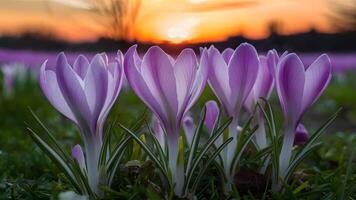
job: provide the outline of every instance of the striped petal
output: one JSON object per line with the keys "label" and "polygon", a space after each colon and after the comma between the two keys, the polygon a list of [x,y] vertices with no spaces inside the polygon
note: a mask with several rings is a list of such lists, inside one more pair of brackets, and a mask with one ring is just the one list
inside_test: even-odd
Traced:
{"label": "striped petal", "polygon": [[302,105],[303,92],[305,80],[305,76],[304,67],[301,61],[296,54],[290,54],[285,56],[278,65],[279,69],[277,82],[278,81],[280,92],[278,93],[284,115],[285,117],[286,123],[291,123],[295,126],[299,118]]}
{"label": "striped petal", "polygon": [[[209,84],[215,94],[221,103],[227,111],[232,109],[231,108],[231,107],[229,99],[231,94],[231,90],[229,84],[229,78],[228,69],[227,65],[221,55],[215,47],[210,47],[209,50],[205,50],[203,53],[201,61],[201,66],[206,66],[209,70]],[[208,54],[209,55],[204,55],[204,54]]]}
{"label": "striped petal", "polygon": [[254,47],[249,44],[245,43],[238,46],[231,58],[228,68],[229,76],[229,85],[231,89],[230,99],[230,103],[233,105],[232,110],[229,111],[230,116],[235,116],[240,110],[244,102],[251,90],[256,80],[258,72],[259,66],[259,59],[256,51]]}
{"label": "striped petal", "polygon": [[47,60],[42,66],[40,70],[40,79],[39,77],[40,86],[44,94],[52,105],[54,107],[62,114],[68,118],[75,123],[78,124],[78,123],[75,117],[67,103],[59,87],[55,71],[51,70],[46,70]]}
{"label": "striped petal", "polygon": [[318,99],[330,81],[331,77],[331,65],[329,57],[325,54],[323,54],[314,61],[307,69],[305,73],[305,82],[303,98],[302,107],[302,115],[306,110],[306,109]]}

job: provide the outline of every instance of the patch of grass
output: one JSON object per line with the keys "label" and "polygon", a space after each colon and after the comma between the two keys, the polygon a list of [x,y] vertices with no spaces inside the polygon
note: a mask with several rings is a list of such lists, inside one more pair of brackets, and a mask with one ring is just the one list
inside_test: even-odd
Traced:
{"label": "patch of grass", "polygon": [[[57,196],[59,192],[71,189],[59,171],[29,137],[25,130],[25,123],[36,126],[28,108],[33,109],[52,131],[56,139],[69,151],[71,147],[80,142],[79,134],[73,125],[57,113],[46,100],[42,94],[37,83],[33,77],[28,77],[24,83],[16,85],[13,95],[9,97],[2,96],[2,77],[0,77],[0,199],[46,199]],[[323,144],[320,149],[308,157],[306,161],[301,164],[293,175],[293,180],[284,193],[272,193],[267,190],[268,186],[263,182],[252,190],[237,187],[233,197],[243,199],[356,199],[356,134],[351,131],[356,129],[356,96],[354,92],[356,87],[356,80],[352,74],[336,76],[325,93],[312,110],[308,112],[304,121],[311,130],[320,126],[320,120],[324,120],[339,107],[343,107],[344,111],[332,127],[321,139]],[[153,166],[147,167],[148,163],[141,161],[142,165],[129,167],[122,165],[111,189],[106,188],[108,198],[125,199],[160,199],[161,184]],[[130,90],[123,90],[120,95],[107,121],[118,121],[124,124],[129,124],[146,109],[143,103]],[[212,165],[198,186],[197,199],[226,199],[221,190],[221,183],[216,168]],[[255,162],[247,155],[242,158],[240,172],[251,173],[251,177],[256,175],[256,180],[269,178],[257,176]],[[211,90],[207,88],[199,102],[193,109],[198,111],[207,100],[214,99]],[[277,98],[271,100],[277,105]]]}

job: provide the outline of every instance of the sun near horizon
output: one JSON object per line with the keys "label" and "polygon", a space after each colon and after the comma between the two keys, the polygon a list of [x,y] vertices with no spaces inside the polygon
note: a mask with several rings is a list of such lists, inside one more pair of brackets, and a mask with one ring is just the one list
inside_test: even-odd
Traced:
{"label": "sun near horizon", "polygon": [[[287,34],[303,32],[313,29],[322,32],[335,32],[330,24],[328,15],[332,12],[330,8],[332,0],[140,0],[140,8],[135,23],[131,24],[132,35],[131,39],[144,42],[169,42],[175,44],[185,42],[195,43],[200,42],[222,41],[232,36],[241,35],[253,39],[266,38],[270,32],[269,28],[272,23],[280,24],[278,31],[282,34]],[[74,0],[0,0],[0,35],[14,35],[31,30],[53,33],[57,37],[73,42],[93,40],[108,35],[108,26],[105,22],[107,16],[100,15],[94,11],[92,1]]]}

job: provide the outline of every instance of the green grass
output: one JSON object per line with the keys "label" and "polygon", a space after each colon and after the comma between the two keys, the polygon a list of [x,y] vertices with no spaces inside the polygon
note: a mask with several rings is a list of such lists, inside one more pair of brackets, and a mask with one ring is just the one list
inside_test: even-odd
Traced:
{"label": "green grass", "polygon": [[[239,183],[235,192],[235,197],[246,199],[356,199],[356,92],[356,80],[353,73],[334,77],[333,81],[321,98],[306,115],[303,121],[311,132],[318,128],[328,117],[340,107],[343,107],[343,111],[328,131],[321,138],[323,145],[300,165],[294,174],[291,182],[284,193],[273,193],[266,191],[266,184],[262,181],[267,178],[259,175],[253,171],[255,164],[248,154],[243,156],[240,171],[252,174],[249,176],[257,179],[257,183]],[[56,112],[46,100],[42,94],[34,78],[30,77],[23,83],[17,82],[13,95],[9,97],[2,96],[2,78],[0,75],[0,199],[48,199],[52,197],[56,198],[59,193],[70,189],[62,174],[35,144],[27,134],[25,123],[35,127],[35,121],[29,112],[30,107],[52,131],[59,142],[68,152],[72,146],[80,142],[79,134],[71,123]],[[125,166],[124,163],[114,182],[113,188],[105,189],[111,198],[122,199],[159,199],[160,182],[151,162],[137,161]],[[135,121],[146,109],[142,102],[130,91],[123,90],[120,95],[109,117],[109,121],[117,120],[125,125]],[[197,198],[202,199],[224,199],[220,186],[220,182],[216,170],[212,165],[208,170],[198,188]],[[205,101],[215,98],[207,88],[202,97],[193,109],[193,113],[198,113]],[[142,157],[143,151],[134,152],[133,148],[129,151],[126,161]],[[277,109],[278,104],[275,96],[272,100]],[[131,141],[130,145],[137,149],[138,145]]]}

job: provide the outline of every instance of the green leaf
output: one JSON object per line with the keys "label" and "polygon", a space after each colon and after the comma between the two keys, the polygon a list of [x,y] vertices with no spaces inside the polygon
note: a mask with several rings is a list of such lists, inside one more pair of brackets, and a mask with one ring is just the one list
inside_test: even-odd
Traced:
{"label": "green leaf", "polygon": [[204,165],[202,169],[200,169],[199,173],[196,177],[193,183],[192,190],[193,195],[196,191],[198,184],[200,181],[203,175],[206,171],[208,167],[215,159],[220,153],[233,139],[234,138],[230,138],[227,140],[221,145],[218,148],[211,157],[210,155],[209,158],[207,162]]}
{"label": "green leaf", "polygon": [[34,117],[37,122],[45,131],[46,132],[44,132],[47,138],[49,138],[49,141],[45,142],[48,144],[52,143],[53,144],[52,149],[56,151],[61,158],[66,161],[69,161],[70,159],[69,155],[68,157],[67,155],[60,146],[49,130],[43,123],[39,118],[33,111],[30,107],[29,109],[30,111],[32,116]]}
{"label": "green leaf", "polygon": [[95,197],[96,195],[92,190],[92,189],[89,184],[88,180],[88,176],[87,176],[86,172],[81,169],[78,162],[75,160],[71,165],[75,173],[74,174],[77,178],[77,180],[81,180],[81,182],[89,195],[92,197]]}
{"label": "green leaf", "polygon": [[31,128],[27,128],[28,131],[30,136],[36,144],[40,147],[43,152],[45,152],[48,157],[55,163],[57,167],[63,171],[68,179],[71,183],[76,191],[83,194],[83,189],[78,182],[78,180],[76,179],[72,169],[71,168],[68,162],[64,161],[60,155],[46,142],[39,137]]}
{"label": "green leaf", "polygon": [[276,123],[273,110],[269,102],[264,98],[260,98],[265,104],[267,107],[267,112],[262,105],[258,102],[258,105],[263,114],[267,124],[269,130],[268,132],[271,139],[272,152],[271,157],[272,165],[274,180],[278,180],[279,168],[279,155],[280,149],[279,140],[276,129]]}
{"label": "green leaf", "polygon": [[[347,188],[349,188],[349,185],[348,187],[347,182],[350,176],[352,169],[354,155],[353,157],[354,152],[352,147],[351,150],[349,158],[347,163],[345,177],[343,177],[342,184],[338,192],[338,198],[336,199],[346,199],[345,197],[345,193],[347,193]],[[351,186],[350,188],[352,188]]]}
{"label": "green leaf", "polygon": [[202,111],[200,120],[197,128],[196,129],[193,137],[191,146],[189,152],[187,167],[186,168],[188,171],[186,171],[187,174],[191,172],[189,172],[195,154],[197,151],[200,138],[201,129],[202,129],[204,122],[206,114],[206,108],[204,107]]}
{"label": "green leaf", "polygon": [[306,181],[299,186],[292,192],[295,194],[297,194],[307,187],[309,185],[309,181]]}
{"label": "green leaf", "polygon": [[168,165],[165,164],[169,164],[165,161],[168,160],[168,159],[161,146],[159,142],[155,136],[154,135],[153,131],[150,126],[149,126],[147,122],[146,121],[146,125],[149,131],[149,134],[154,143],[154,144],[158,150],[158,154],[163,165],[165,169],[165,171],[168,171]]}
{"label": "green leaf", "polygon": [[[253,116],[249,118],[249,119],[244,125],[241,131],[238,135],[237,141],[237,145],[234,154],[231,167],[229,172],[233,172],[235,171],[237,164],[244,150],[247,146],[250,140],[251,140],[254,133],[257,129],[257,127],[254,127],[253,131],[251,131],[245,138],[246,133],[248,130],[252,121],[253,117]],[[235,173],[231,173],[233,174]]]}
{"label": "green leaf", "polygon": [[120,163],[126,148],[129,141],[130,141],[131,137],[132,136],[128,136],[120,141],[118,145],[113,152],[112,155],[107,163],[106,168],[107,168],[106,172],[107,171],[109,178],[109,182],[110,184],[112,180],[119,164]]}
{"label": "green leaf", "polygon": [[260,150],[255,154],[253,159],[257,161],[258,160],[263,159],[261,158],[265,157],[272,152],[272,147],[270,146],[266,147],[265,148]]}
{"label": "green leaf", "polygon": [[318,129],[302,147],[297,153],[296,156],[295,156],[287,169],[286,178],[285,180],[287,181],[299,163],[312,151],[316,149],[319,145],[319,143],[315,144],[318,139],[326,129],[330,126],[342,109],[340,108]]}
{"label": "green leaf", "polygon": [[240,159],[245,149],[251,140],[254,134],[257,129],[257,126],[255,126],[246,136],[245,138],[244,135],[245,135],[244,132],[246,131],[241,132],[239,135],[237,147],[235,153],[230,170],[231,173],[234,174],[233,172],[235,171],[237,166],[238,162]]}
{"label": "green leaf", "polygon": [[224,130],[228,127],[232,120],[232,118],[231,118],[225,122],[222,126],[218,128],[217,133],[212,135],[205,144],[202,149],[194,159],[191,167],[189,168],[191,169],[187,169],[187,175],[185,183],[184,191],[188,192],[187,191],[187,186],[189,186],[193,176],[194,172],[198,165],[202,160],[203,157],[214,144],[215,141],[223,134]]}
{"label": "green leaf", "polygon": [[[164,164],[158,159],[156,157],[153,151],[134,133],[121,124],[119,124],[120,127],[132,136],[135,140],[145,151],[148,155],[155,163],[160,170],[164,176],[166,180],[169,184],[172,184],[171,183],[170,179],[168,175],[168,172],[166,171],[165,170]],[[171,188],[172,185],[170,185]]]}
{"label": "green leaf", "polygon": [[115,121],[111,123],[103,135],[103,142],[101,150],[99,157],[99,166],[97,167],[104,166],[106,163],[108,151],[109,153],[110,151],[109,145],[110,141],[110,133],[113,127],[115,126],[116,120],[113,120]]}

